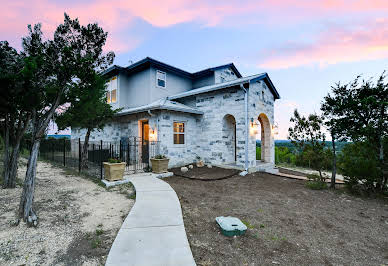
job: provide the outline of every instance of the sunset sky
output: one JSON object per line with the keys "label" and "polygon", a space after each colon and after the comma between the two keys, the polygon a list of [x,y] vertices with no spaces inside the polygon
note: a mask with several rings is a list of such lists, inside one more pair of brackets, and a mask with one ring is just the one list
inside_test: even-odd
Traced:
{"label": "sunset sky", "polygon": [[27,24],[41,23],[46,36],[50,38],[57,25],[63,21],[63,13],[67,12],[72,18],[78,17],[83,24],[97,22],[109,33],[106,51],[113,50],[116,55],[115,64],[124,66],[148,56],[188,71],[195,71],[212,66],[233,62],[244,76],[263,72],[267,72],[281,95],[275,106],[275,120],[279,125],[279,134],[276,139],[286,139],[289,122],[293,109],[297,108],[305,114],[319,110],[320,101],[329,91],[331,85],[338,81],[347,82],[359,74],[363,74],[365,78],[378,75],[388,68],[388,0],[261,0],[203,1],[178,0],[156,1],[148,0],[128,1],[112,0],[108,1],[92,0],[81,1],[73,0],[41,0],[33,1],[13,0],[1,0],[2,8],[0,19],[0,40],[8,40],[15,48],[20,48],[21,44],[20,38],[27,33]]}

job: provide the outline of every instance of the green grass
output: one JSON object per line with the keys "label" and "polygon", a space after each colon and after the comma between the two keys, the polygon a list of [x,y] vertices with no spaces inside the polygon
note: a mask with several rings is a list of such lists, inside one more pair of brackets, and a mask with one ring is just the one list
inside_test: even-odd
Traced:
{"label": "green grass", "polygon": [[96,229],[96,235],[99,236],[103,234],[105,232],[101,229]]}
{"label": "green grass", "polygon": [[327,184],[326,182],[316,181],[307,181],[305,185],[306,187],[311,189],[314,190],[320,190],[327,189]]}
{"label": "green grass", "polygon": [[243,220],[241,220],[242,223],[246,225],[248,229],[253,229],[254,228],[254,224],[253,226],[249,221]]}
{"label": "green grass", "polygon": [[98,238],[94,238],[91,242],[91,246],[94,250],[95,249],[101,246],[102,241]]}

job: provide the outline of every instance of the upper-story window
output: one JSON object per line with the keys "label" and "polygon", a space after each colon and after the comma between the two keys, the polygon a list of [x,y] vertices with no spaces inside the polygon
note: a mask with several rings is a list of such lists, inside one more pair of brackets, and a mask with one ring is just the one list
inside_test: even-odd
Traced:
{"label": "upper-story window", "polygon": [[117,101],[117,78],[116,76],[112,78],[108,81],[107,88],[106,96],[107,100],[107,103],[116,103]]}
{"label": "upper-story window", "polygon": [[166,88],[166,73],[158,70],[156,72],[156,83],[157,87]]}

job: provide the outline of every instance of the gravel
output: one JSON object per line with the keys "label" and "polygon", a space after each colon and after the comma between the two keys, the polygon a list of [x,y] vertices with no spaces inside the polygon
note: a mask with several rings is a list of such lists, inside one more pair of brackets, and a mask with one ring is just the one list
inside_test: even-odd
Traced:
{"label": "gravel", "polygon": [[[108,190],[86,178],[44,162],[38,161],[37,174],[35,192],[34,207],[39,219],[39,224],[37,228],[28,228],[23,221],[15,227],[16,213],[22,189],[19,185],[16,189],[0,189],[0,265],[100,265],[104,264],[112,243],[124,219],[134,204],[134,200],[127,196],[133,193],[133,188],[129,185],[116,187]],[[24,179],[26,167],[26,160],[22,158],[18,173],[20,179]]]}

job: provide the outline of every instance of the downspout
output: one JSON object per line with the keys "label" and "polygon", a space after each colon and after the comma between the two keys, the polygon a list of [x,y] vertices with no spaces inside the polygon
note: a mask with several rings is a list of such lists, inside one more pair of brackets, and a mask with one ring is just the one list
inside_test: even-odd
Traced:
{"label": "downspout", "polygon": [[244,95],[245,111],[245,128],[246,126],[245,135],[245,171],[248,172],[248,166],[249,168],[248,161],[248,152],[249,128],[248,109],[248,89],[244,88],[243,84],[240,84],[241,89],[243,89],[245,93]]}

